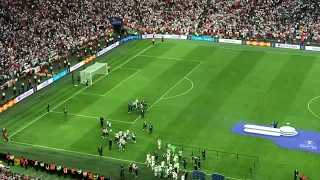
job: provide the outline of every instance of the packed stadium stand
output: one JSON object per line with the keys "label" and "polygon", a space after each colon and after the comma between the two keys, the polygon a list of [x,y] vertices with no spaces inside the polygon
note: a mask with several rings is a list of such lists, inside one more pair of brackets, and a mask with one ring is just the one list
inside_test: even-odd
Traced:
{"label": "packed stadium stand", "polygon": [[3,180],[39,180],[38,178],[34,178],[26,175],[22,175],[20,174],[14,173],[4,167],[0,167],[0,179]]}
{"label": "packed stadium stand", "polygon": [[314,0],[151,0],[147,1],[137,0],[126,0],[112,1],[98,0],[94,1],[84,0],[58,0],[54,1],[42,0],[4,0],[0,5],[0,56],[0,81],[11,80],[17,73],[47,61],[48,57],[64,52],[72,46],[101,36],[112,29],[108,19],[113,16],[122,18],[126,27],[139,31],[171,30],[182,33],[186,32],[191,33],[196,31],[208,35],[225,35],[229,32],[233,32],[233,35],[240,34],[240,38],[247,37],[287,38],[290,43],[295,39],[320,41],[318,33],[320,24],[319,11],[320,1]]}

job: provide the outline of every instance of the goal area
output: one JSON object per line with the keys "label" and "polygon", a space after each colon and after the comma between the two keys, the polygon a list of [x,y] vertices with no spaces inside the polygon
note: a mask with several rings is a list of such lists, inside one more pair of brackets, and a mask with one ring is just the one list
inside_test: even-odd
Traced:
{"label": "goal area", "polygon": [[86,82],[87,79],[90,86],[93,82],[93,76],[97,74],[108,74],[108,67],[107,63],[100,63],[96,62],[96,63],[90,66],[89,66],[85,69],[81,71],[80,72],[80,80],[81,84],[85,84]]}

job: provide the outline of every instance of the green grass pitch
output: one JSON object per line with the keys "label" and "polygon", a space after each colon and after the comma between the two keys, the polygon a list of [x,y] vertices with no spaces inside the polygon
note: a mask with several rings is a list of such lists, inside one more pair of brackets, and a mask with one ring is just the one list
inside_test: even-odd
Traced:
{"label": "green grass pitch", "polygon": [[[163,43],[159,42],[152,46],[150,40],[137,40],[127,42],[114,50],[100,57],[96,61],[109,63],[112,68],[110,75],[97,75],[93,77],[93,84],[87,88],[82,85],[74,86],[69,75],[1,114],[0,127],[7,127],[11,136],[11,143],[0,143],[0,149],[4,152],[9,151],[17,154],[56,162],[75,167],[89,168],[91,171],[102,172],[114,177],[118,176],[118,165],[133,162],[144,163],[147,152],[154,152],[157,147],[157,139],[161,138],[164,145],[168,143],[184,146],[184,154],[189,160],[191,151],[198,154],[201,148],[207,149],[207,159],[203,162],[201,171],[223,174],[230,179],[245,179],[255,159],[241,156],[238,160],[236,155],[219,153],[218,157],[214,150],[243,154],[260,157],[254,173],[254,178],[261,180],[278,179],[293,179],[293,169],[298,169],[303,173],[313,178],[320,177],[318,154],[280,148],[271,141],[259,138],[236,135],[231,132],[231,128],[238,122],[247,122],[263,124],[269,124],[275,119],[282,125],[288,122],[297,129],[320,131],[319,118],[309,112],[307,105],[310,100],[320,95],[319,86],[320,60],[317,53],[303,51],[213,43],[178,40],[167,40]],[[113,132],[128,129],[137,133],[137,144],[129,142],[124,152],[118,152],[115,144],[112,151],[107,150],[107,140],[101,139],[100,115],[112,121]],[[145,119],[140,118],[139,113],[127,113],[127,103],[137,98],[149,100],[148,109]],[[141,129],[144,120],[154,125],[154,133],[150,135]],[[320,100],[315,100],[311,105],[313,112],[320,115]],[[152,172],[141,165],[142,171],[141,179],[150,179]],[[97,148],[101,144],[104,148],[104,157],[98,158]],[[46,103],[51,104],[51,112],[46,113]],[[68,109],[69,116],[62,115],[64,106]],[[192,170],[191,162],[187,167]]]}

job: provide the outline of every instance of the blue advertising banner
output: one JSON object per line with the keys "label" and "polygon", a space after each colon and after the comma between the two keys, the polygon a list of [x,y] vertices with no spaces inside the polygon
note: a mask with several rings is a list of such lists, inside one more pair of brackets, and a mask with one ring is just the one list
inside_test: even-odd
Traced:
{"label": "blue advertising banner", "polygon": [[17,97],[17,102],[19,102],[29,96],[33,94],[34,93],[34,89],[31,89],[29,90]]}
{"label": "blue advertising banner", "polygon": [[42,83],[35,88],[38,90],[39,90],[51,84],[52,82],[53,84],[53,78],[51,78],[47,80]]}
{"label": "blue advertising banner", "polygon": [[129,36],[120,40],[120,43],[123,43],[129,40],[139,39],[139,36]]}
{"label": "blue advertising banner", "polygon": [[61,78],[65,76],[66,74],[67,76],[67,70],[64,70],[64,71],[60,73],[55,76],[53,76],[52,80],[53,78],[53,82],[56,81]]}
{"label": "blue advertising banner", "polygon": [[215,38],[209,37],[204,37],[192,36],[191,39],[192,40],[204,41],[215,42]]}

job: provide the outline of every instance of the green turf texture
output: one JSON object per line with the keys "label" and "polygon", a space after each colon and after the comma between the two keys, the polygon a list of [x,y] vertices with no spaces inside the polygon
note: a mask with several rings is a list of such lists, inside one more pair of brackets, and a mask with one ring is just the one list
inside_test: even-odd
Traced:
{"label": "green turf texture", "polygon": [[[219,173],[231,178],[244,179],[248,176],[249,168],[253,166],[254,158],[240,156],[238,160],[236,155],[214,152],[209,149],[260,157],[254,173],[254,178],[261,180],[292,178],[294,168],[310,177],[320,177],[318,158],[318,154],[280,148],[271,141],[266,139],[236,135],[231,132],[231,128],[238,122],[269,124],[276,119],[282,126],[289,121],[294,128],[315,131],[320,130],[319,119],[310,113],[307,107],[309,101],[320,94],[318,76],[320,69],[318,53],[312,52],[216,43],[198,42],[183,40],[167,40],[163,43],[159,42],[152,46],[150,40],[134,40],[126,43],[96,60],[110,64],[113,72],[106,76],[98,75],[93,77],[94,84],[87,88],[82,85],[73,86],[70,75],[30,97],[1,114],[0,127],[6,127],[11,134],[18,131],[11,139],[14,143],[1,143],[2,151],[27,153],[32,157],[53,155],[47,160],[58,161],[63,162],[63,157],[69,158],[65,164],[70,165],[83,157],[81,168],[86,167],[87,161],[109,162],[108,173],[118,177],[118,165],[132,162],[144,162],[148,152],[154,152],[157,147],[157,139],[161,138],[164,145],[168,143],[184,146],[184,154],[189,160],[191,151],[199,155],[199,149],[207,149],[207,158],[202,165],[202,170],[208,173]],[[118,152],[115,144],[112,151],[107,151],[107,140],[101,139],[101,128],[97,116],[123,122],[112,122],[113,132],[128,129],[137,133],[137,144],[129,142],[124,152]],[[127,103],[136,99],[148,99],[150,109],[144,120],[140,118],[138,112],[127,114]],[[150,135],[142,130],[142,122],[145,120],[154,124],[154,133]],[[95,157],[98,145],[103,145],[105,158],[101,159]],[[312,110],[320,115],[320,98],[311,104]],[[46,114],[46,103],[50,103],[53,112]],[[62,113],[63,107],[67,107],[70,114],[65,117]],[[91,165],[91,171],[101,171],[98,166]],[[152,171],[145,169],[145,175]],[[190,161],[187,167],[192,170]],[[115,159],[129,160],[122,162]]]}

